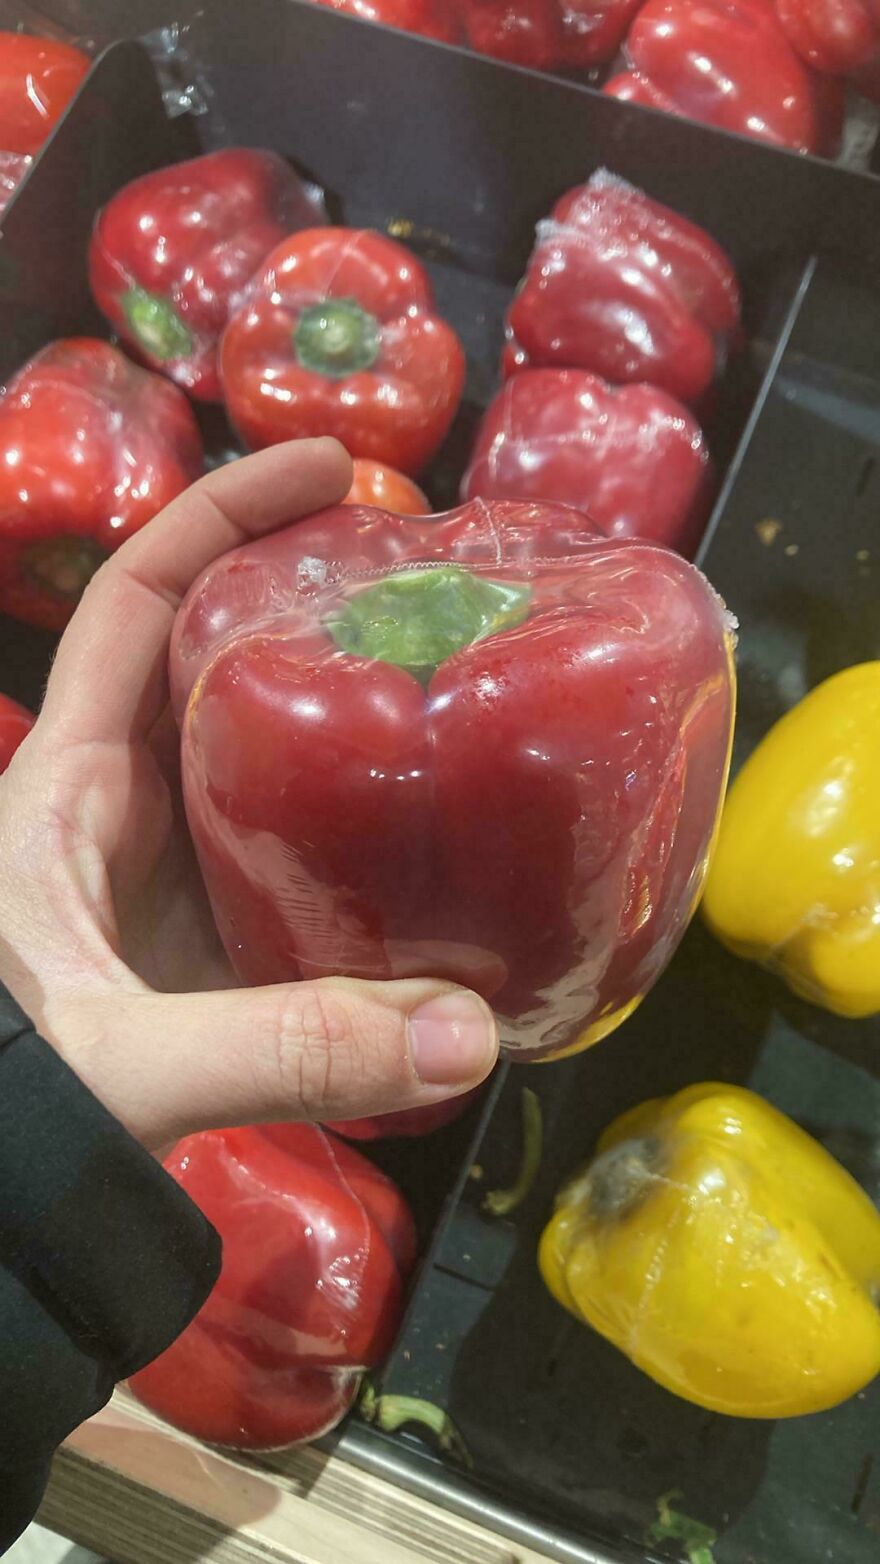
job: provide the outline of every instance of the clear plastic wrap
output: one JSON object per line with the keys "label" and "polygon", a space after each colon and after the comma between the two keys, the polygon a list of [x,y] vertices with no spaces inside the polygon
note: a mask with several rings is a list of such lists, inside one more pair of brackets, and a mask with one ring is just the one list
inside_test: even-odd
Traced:
{"label": "clear plastic wrap", "polygon": [[95,301],[124,343],[147,365],[166,374],[195,397],[211,402],[222,399],[217,362],[218,343],[228,321],[248,296],[248,285],[269,252],[287,234],[325,219],[323,201],[314,187],[305,187],[288,164],[275,152],[249,148],[229,148],[150,173],[122,188],[97,216],[89,257],[90,282]]}
{"label": "clear plastic wrap", "polygon": [[388,463],[403,473],[417,475],[433,457],[449,429],[461,401],[466,371],[464,350],[454,330],[435,314],[433,290],[426,271],[408,249],[378,232],[330,227],[296,234],[270,253],[244,307],[233,317],[222,341],[221,364],[224,397],[230,418],[248,445],[255,449],[291,438],[335,434],[354,456]]}
{"label": "clear plastic wrap", "polygon": [[204,463],[202,442],[195,416],[184,394],[166,380],[137,367],[122,352],[100,339],[78,338],[51,342],[17,371],[0,394],[0,610],[46,629],[62,630],[93,572],[116,548],[201,475]]}
{"label": "clear plastic wrap", "polygon": [[616,383],[650,382],[689,404],[700,398],[710,385],[739,334],[740,292],[732,265],[718,244],[702,229],[607,171],[601,169],[583,186],[570,191],[557,202],[551,218],[538,225],[536,246],[508,318],[507,372],[527,367],[583,368]]}
{"label": "clear plastic wrap", "polygon": [[406,1278],[415,1258],[415,1229],[404,1199],[389,1179],[351,1148],[311,1124],[280,1125],[207,1132],[181,1141],[164,1161],[166,1167],[216,1227],[224,1244],[221,1276],[207,1303],[170,1349],[128,1382],[138,1397],[174,1425],[207,1442],[238,1448],[273,1449],[319,1437],[338,1422],[354,1400],[363,1371],[376,1365],[389,1350],[399,1325]]}
{"label": "clear plastic wrap", "polygon": [[221,936],[242,980],[263,983],[341,973],[364,978],[440,975],[474,987],[495,1007],[505,1049],[520,1058],[545,1058],[586,1047],[615,1028],[648,990],[680,940],[700,893],[727,771],[733,711],[732,623],[702,575],[675,554],[639,541],[606,540],[588,519],[564,507],[477,502],[439,518],[398,518],[377,510],[341,507],[228,555],[194,585],[177,618],[171,652],[171,678],[182,729],[183,780],[189,823]]}
{"label": "clear plastic wrap", "polygon": [[693,415],[672,396],[652,385],[613,386],[586,371],[541,369],[524,371],[508,381],[486,412],[462,487],[462,498],[538,500],[565,503],[587,512],[608,536],[641,537],[672,546],[689,558],[696,549],[706,522],[712,494],[712,469],[702,432]]}
{"label": "clear plastic wrap", "polygon": [[718,1413],[751,1418],[779,1418],[823,1410],[860,1391],[880,1370],[880,1216],[869,1197],[820,1144],[763,1100],[742,1087],[710,1083],[688,1087],[669,1099],[645,1103],[617,1119],[600,1141],[596,1159],[562,1191],[540,1246],[541,1273],[557,1300],[621,1349],[639,1367],[675,1394]]}

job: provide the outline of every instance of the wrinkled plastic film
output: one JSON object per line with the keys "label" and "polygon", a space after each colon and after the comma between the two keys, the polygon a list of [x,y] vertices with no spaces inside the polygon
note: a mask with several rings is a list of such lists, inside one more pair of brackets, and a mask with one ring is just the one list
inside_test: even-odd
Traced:
{"label": "wrinkled plastic film", "polygon": [[462,486],[462,498],[541,500],[569,504],[589,514],[608,536],[640,536],[675,548],[689,558],[694,554],[707,519],[713,491],[713,473],[703,433],[690,411],[663,390],[647,385],[613,386],[584,370],[529,369],[509,379],[485,414]]}
{"label": "wrinkled plastic film", "polygon": [[[172,678],[183,727],[183,775],[189,822],[221,935],[241,979],[255,984],[343,973],[375,980],[428,974],[473,986],[495,1007],[506,1049],[522,1059],[554,1056],[595,1042],[630,1013],[665,965],[693,912],[702,883],[727,766],[732,715],[730,628],[720,604],[693,566],[647,545],[603,540],[589,522],[562,507],[475,503],[445,518],[409,520],[368,511],[331,512],[227,558],[195,589],[179,617],[172,652]],[[302,568],[318,560],[320,580],[303,581]]]}
{"label": "wrinkled plastic film", "polygon": [[530,365],[588,369],[615,383],[651,382],[689,404],[699,399],[716,377],[739,333],[740,298],[736,278],[728,258],[707,232],[604,169],[558,201],[552,216],[538,224],[536,246],[508,318],[507,373]]}
{"label": "wrinkled plastic film", "polygon": [[175,1425],[209,1442],[241,1448],[274,1448],[318,1437],[334,1426],[353,1402],[362,1372],[376,1364],[389,1349],[399,1322],[405,1277],[414,1260],[414,1230],[406,1204],[389,1180],[356,1152],[312,1125],[276,1125],[195,1135],[177,1145],[164,1164],[217,1228],[223,1241],[223,1269],[213,1293],[189,1328],[159,1360],[131,1381],[135,1394]]}

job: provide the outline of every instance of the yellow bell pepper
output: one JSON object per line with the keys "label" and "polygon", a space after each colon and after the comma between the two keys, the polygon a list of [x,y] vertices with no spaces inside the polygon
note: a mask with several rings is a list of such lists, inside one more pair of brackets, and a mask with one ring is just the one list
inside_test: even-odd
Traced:
{"label": "yellow bell pepper", "polygon": [[796,993],[844,1017],[864,1017],[880,1011],[880,660],[852,667],[821,684],[773,727],[741,771],[728,795],[702,908],[710,928],[731,951],[776,969]]}
{"label": "yellow bell pepper", "polygon": [[866,1386],[880,1370],[880,1215],[867,1195],[821,1145],[765,1101],[744,1088],[708,1083],[642,1105],[615,1121],[601,1139],[595,1160],[561,1192],[555,1214],[542,1235],[539,1258],[543,1278],[558,1301],[622,1350],[636,1365],[673,1393],[710,1410],[754,1419],[792,1416],[832,1407]]}

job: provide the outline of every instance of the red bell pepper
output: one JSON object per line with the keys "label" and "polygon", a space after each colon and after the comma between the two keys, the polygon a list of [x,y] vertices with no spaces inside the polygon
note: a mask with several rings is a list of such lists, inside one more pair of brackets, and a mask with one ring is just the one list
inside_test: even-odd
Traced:
{"label": "red bell pepper", "polygon": [[288,164],[274,152],[234,147],[161,169],[128,183],[97,215],[89,256],[90,281],[95,301],[124,343],[146,364],[165,373],[199,400],[220,401],[221,391],[217,369],[217,343],[231,315],[241,306],[249,280],[282,236],[323,218],[323,203],[307,191]]}
{"label": "red bell pepper", "polygon": [[507,372],[525,365],[588,369],[614,382],[651,382],[687,402],[697,400],[708,388],[740,329],[740,295],[734,270],[723,250],[703,229],[602,169],[585,185],[566,193],[555,206],[550,220],[539,225],[537,244],[508,316]]}
{"label": "red bell pepper", "polygon": [[88,581],[103,560],[203,472],[203,456],[200,432],[185,396],[167,381],[135,366],[118,350],[98,339],[80,338],[54,342],[40,351],[14,375],[0,397],[0,611],[47,630],[62,630]]}
{"label": "red bell pepper", "polygon": [[698,571],[675,554],[640,541],[604,538],[586,517],[564,507],[477,501],[443,517],[402,519],[377,510],[339,507],[224,557],[195,584],[177,617],[170,655],[176,707],[183,714],[182,769],[189,822],[221,937],[243,981],[261,983],[342,973],[366,979],[435,974],[472,986],[495,1006],[505,1047],[521,1057],[553,1056],[597,1042],[633,1009],[668,960],[695,908],[724,784],[731,730],[733,683],[729,628],[722,605]]}
{"label": "red bell pepper", "polygon": [[804,60],[816,70],[834,75],[847,75],[869,66],[880,57],[880,0],[776,0],[777,15],[791,43]]}
{"label": "red bell pepper", "polygon": [[424,1107],[355,1120],[331,1122],[324,1127],[335,1133],[357,1141],[371,1141],[388,1138],[418,1138],[447,1126],[463,1115],[483,1090],[478,1086],[474,1091]]}
{"label": "red bell pepper", "polygon": [[566,70],[587,69],[612,59],[641,0],[463,0],[463,16],[466,38],[471,47],[482,53],[539,70]]}
{"label": "red bell pepper", "polygon": [[12,757],[34,725],[35,719],[33,715],[10,697],[0,694],[0,773],[5,772]]}
{"label": "red bell pepper", "polygon": [[365,20],[447,42],[457,42],[460,36],[460,28],[456,10],[457,0],[317,0],[318,3]]}
{"label": "red bell pepper", "polygon": [[281,243],[267,258],[247,305],[231,320],[221,347],[221,370],[227,411],[242,437],[254,449],[302,436],[336,435],[353,455],[387,462],[405,474],[415,474],[429,462],[443,440],[458,409],[464,387],[466,358],[454,330],[434,314],[433,291],[425,269],[405,247],[378,233],[341,228],[306,230]]}
{"label": "red bell pepper", "polygon": [[648,384],[614,387],[586,371],[529,370],[510,379],[486,413],[462,488],[462,499],[511,499],[561,502],[585,511],[607,536],[640,537],[668,545],[690,557],[696,548],[706,522],[712,487],[709,457],[700,427],[685,407],[663,390]]}
{"label": "red bell pepper", "polygon": [[830,94],[792,48],[769,0],[648,0],[633,20],[624,47],[631,75],[617,76],[603,88],[606,93],[671,111],[687,117],[802,152],[833,153],[839,140],[843,100],[836,88]]}
{"label": "red bell pepper", "polygon": [[0,148],[9,153],[32,155],[39,150],[66,108],[89,69],[91,61],[83,52],[63,42],[22,33],[0,32]]}
{"label": "red bell pepper", "polygon": [[218,1229],[223,1243],[222,1273],[208,1302],[170,1349],[128,1382],[139,1399],[179,1429],[211,1443],[240,1448],[271,1449],[315,1438],[336,1425],[355,1398],[361,1373],[381,1361],[392,1344],[400,1318],[405,1278],[416,1256],[412,1216],[394,1184],[355,1151],[313,1125],[297,1124],[207,1132],[180,1141],[164,1165]]}
{"label": "red bell pepper", "polygon": [[431,507],[427,497],[411,480],[385,464],[358,458],[353,463],[354,472],[353,483],[344,503],[376,506],[402,514],[424,515],[430,513]]}

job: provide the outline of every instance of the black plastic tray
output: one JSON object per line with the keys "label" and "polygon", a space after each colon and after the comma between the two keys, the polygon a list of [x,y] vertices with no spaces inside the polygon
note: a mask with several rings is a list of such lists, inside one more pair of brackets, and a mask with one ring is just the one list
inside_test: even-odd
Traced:
{"label": "black plastic tray", "polygon": [[[166,119],[150,64],[136,44],[119,44],[101,59],[4,219],[0,239],[0,376],[54,334],[102,329],[90,307],[83,256],[94,210],[127,178],[223,140],[274,146],[325,187],[338,219],[406,231],[431,268],[442,308],[464,336],[472,360],[466,408],[428,485],[437,501],[452,497],[473,422],[492,391],[504,309],[530,249],[532,225],[562,190],[603,163],[709,227],[735,255],[746,293],[750,347],[728,379],[709,432],[724,478],[702,562],[741,620],[739,757],[814,682],[847,663],[880,654],[880,181],[617,103],[592,93],[286,0],[214,1],[188,38],[209,90],[209,112]],[[533,1251],[556,1188],[612,1116],[631,1103],[707,1077],[749,1082],[816,1132],[876,1195],[880,1181],[880,1026],[839,1022],[794,1000],[772,979],[729,958],[696,924],[656,991],[616,1038],[569,1064],[503,1070],[468,1120],[433,1139],[378,1152],[414,1201],[428,1254],[383,1387],[447,1404],[476,1463],[470,1475],[442,1462],[410,1435],[386,1437],[350,1422],[340,1439],[348,1455],[566,1560],[653,1560],[644,1540],[662,1495],[679,1488],[687,1513],[717,1528],[716,1564],[866,1564],[880,1553],[880,1490],[871,1457],[880,1451],[880,1399],[875,1388],[832,1414],[770,1426],[711,1417],[669,1397],[556,1307],[538,1279]],[[518,1155],[520,1091],[528,1082],[544,1102],[547,1147],[538,1183],[515,1218],[499,1223],[480,1214],[480,1192],[511,1177]],[[53,640],[0,620],[0,685],[35,703]],[[168,20],[170,6],[141,0],[137,26]],[[209,416],[206,432],[219,455],[231,439],[221,420]],[[95,29],[107,25],[108,6],[95,4]],[[475,1161],[485,1170],[480,1185],[467,1176]]]}

